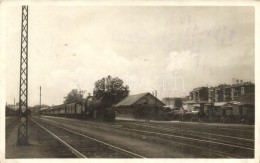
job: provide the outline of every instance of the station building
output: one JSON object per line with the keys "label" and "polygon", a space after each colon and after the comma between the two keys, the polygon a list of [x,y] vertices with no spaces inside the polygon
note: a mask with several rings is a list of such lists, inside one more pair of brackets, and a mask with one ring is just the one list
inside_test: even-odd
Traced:
{"label": "station building", "polygon": [[163,108],[164,105],[165,107],[165,104],[157,98],[150,93],[148,91],[147,93],[143,93],[129,96],[124,99],[113,107],[116,109],[116,117],[122,118],[135,119],[145,119],[148,117],[151,119],[156,119],[158,115],[162,112]]}

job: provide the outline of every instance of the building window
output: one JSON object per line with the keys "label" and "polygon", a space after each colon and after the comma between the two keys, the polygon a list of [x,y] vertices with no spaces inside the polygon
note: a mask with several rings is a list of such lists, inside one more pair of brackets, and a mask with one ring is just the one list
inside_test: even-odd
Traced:
{"label": "building window", "polygon": [[244,87],[241,87],[241,94],[244,94]]}

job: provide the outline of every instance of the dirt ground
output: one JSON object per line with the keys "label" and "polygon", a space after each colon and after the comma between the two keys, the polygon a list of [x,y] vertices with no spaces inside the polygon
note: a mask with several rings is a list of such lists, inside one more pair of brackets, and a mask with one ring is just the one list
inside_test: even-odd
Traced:
{"label": "dirt ground", "polygon": [[[27,146],[16,146],[18,127],[19,121],[17,121],[6,127],[6,151],[5,155],[6,159],[19,158],[74,158],[75,156],[67,149],[60,143],[57,141],[50,135],[45,131],[39,127],[34,123],[32,121],[28,121],[28,135],[29,135],[28,139],[29,145]],[[59,149],[63,148],[63,150]]]}

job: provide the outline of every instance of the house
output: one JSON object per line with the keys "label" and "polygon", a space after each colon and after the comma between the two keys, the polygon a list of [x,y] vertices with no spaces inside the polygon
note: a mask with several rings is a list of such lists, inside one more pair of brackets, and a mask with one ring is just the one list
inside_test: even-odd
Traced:
{"label": "house", "polygon": [[129,96],[124,99],[113,107],[116,109],[116,117],[125,118],[129,118],[134,119],[132,118],[140,119],[144,119],[148,117],[148,116],[152,119],[157,117],[163,109],[163,106],[165,106],[165,104],[154,96],[148,92],[147,93],[143,93]]}

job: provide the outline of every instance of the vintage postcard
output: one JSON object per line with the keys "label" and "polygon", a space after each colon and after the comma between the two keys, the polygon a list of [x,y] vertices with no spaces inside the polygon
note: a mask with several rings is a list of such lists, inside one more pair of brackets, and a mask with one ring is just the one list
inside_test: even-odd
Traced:
{"label": "vintage postcard", "polygon": [[1,162],[49,161],[53,162],[88,161],[98,162],[102,161],[173,162],[184,162],[188,161],[201,162],[259,162],[259,111],[257,101],[257,89],[259,68],[257,64],[259,48],[259,3],[254,1],[233,3],[225,2],[186,2],[180,3],[176,1],[104,1],[72,2],[66,1],[34,2],[2,1],[1,6],[1,70],[1,133],[2,139],[0,145]]}

